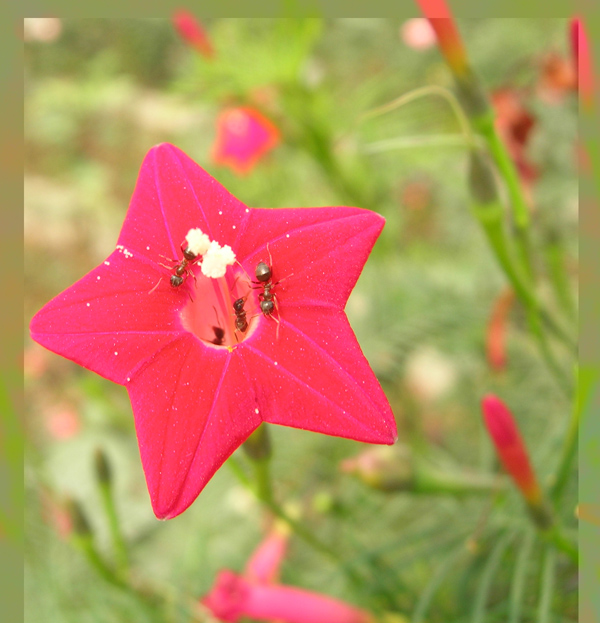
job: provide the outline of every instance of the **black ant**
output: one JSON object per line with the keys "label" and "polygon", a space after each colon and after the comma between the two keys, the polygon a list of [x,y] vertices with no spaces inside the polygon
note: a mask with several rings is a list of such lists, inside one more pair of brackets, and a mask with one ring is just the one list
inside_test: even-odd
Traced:
{"label": "black ant", "polygon": [[273,318],[278,323],[277,334],[279,333],[280,320],[272,314],[274,309],[279,310],[275,293],[273,290],[278,284],[292,275],[289,275],[283,279],[273,283],[272,278],[272,268],[273,262],[268,243],[267,244],[267,250],[269,254],[269,264],[261,260],[256,267],[255,274],[257,281],[251,281],[263,290],[259,294],[260,308],[264,316]]}
{"label": "black ant", "polygon": [[244,308],[246,298],[238,298],[233,304],[234,311],[236,316],[235,322],[236,332],[236,341],[237,339],[237,331],[244,333],[247,331],[249,325],[246,316],[247,312]]}
{"label": "black ant", "polygon": [[[171,287],[176,288],[180,287],[190,274],[196,280],[195,274],[190,267],[200,259],[200,256],[190,250],[185,241],[180,245],[180,247],[184,257],[180,260],[172,259],[161,256],[170,261],[175,263],[175,266],[169,266],[159,263],[159,265],[174,271],[170,278],[170,283]],[[162,276],[157,283],[149,293],[153,292],[159,284],[162,279]]]}

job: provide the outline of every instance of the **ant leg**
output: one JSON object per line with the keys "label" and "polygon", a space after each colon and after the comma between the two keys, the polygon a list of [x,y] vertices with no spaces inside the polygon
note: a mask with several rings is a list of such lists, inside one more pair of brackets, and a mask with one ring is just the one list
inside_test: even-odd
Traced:
{"label": "ant leg", "polygon": [[268,317],[272,319],[277,323],[276,336],[276,340],[279,340],[280,321],[279,319],[271,314],[269,314]]}
{"label": "ant leg", "polygon": [[272,270],[273,263],[271,253],[269,247],[269,242],[267,242],[266,248],[269,255],[269,266]]}
{"label": "ant leg", "polygon": [[161,254],[159,254],[159,257],[163,257],[162,258],[171,262],[175,264],[179,264],[179,260],[174,259],[170,258],[167,257]]}
{"label": "ant leg", "polygon": [[[235,261],[240,267],[246,276],[248,280],[248,281],[252,281],[250,277],[245,269],[241,263],[236,259]],[[238,275],[235,280],[233,284],[234,286],[235,284],[235,283],[239,277],[239,275]]]}
{"label": "ant leg", "polygon": [[158,281],[154,287],[147,293],[150,294],[158,287],[158,286],[162,280],[162,277],[160,277]]}

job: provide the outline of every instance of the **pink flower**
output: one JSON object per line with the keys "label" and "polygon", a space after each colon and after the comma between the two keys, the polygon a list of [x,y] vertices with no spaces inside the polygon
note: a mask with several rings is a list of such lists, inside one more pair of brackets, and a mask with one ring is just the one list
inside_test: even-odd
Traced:
{"label": "pink flower", "polygon": [[264,621],[280,621],[284,623],[373,623],[374,619],[369,613],[344,602],[318,593],[283,585],[271,585],[254,583],[231,571],[225,570],[219,573],[214,588],[201,602],[221,621],[234,623],[243,617]]}
{"label": "pink flower", "polygon": [[244,616],[257,620],[278,621],[285,623],[372,623],[374,619],[369,613],[337,599],[318,593],[280,584],[272,583],[277,574],[284,555],[287,542],[287,533],[275,527],[261,544],[250,559],[244,575],[240,575],[228,570],[221,571],[217,576],[215,584],[209,593],[200,602],[212,611],[213,615],[222,621],[234,623]]}
{"label": "pink flower", "polygon": [[529,504],[539,505],[542,498],[542,493],[530,464],[528,453],[512,415],[507,407],[497,396],[489,394],[482,399],[482,409],[486,426],[494,444],[501,462],[505,469],[509,473]]}
{"label": "pink flower", "polygon": [[239,175],[248,174],[263,156],[278,145],[280,141],[280,132],[274,124],[257,110],[249,107],[238,107],[222,110],[217,119],[217,135],[212,151],[212,157],[215,163],[229,167]]}
{"label": "pink flower", "polygon": [[278,578],[279,570],[287,551],[287,547],[290,531],[286,524],[282,522],[277,522],[270,532],[261,543],[248,561],[245,570],[245,576],[252,581],[260,583],[274,583]]}
{"label": "pink flower", "polygon": [[[162,144],[152,149],[145,158],[115,251],[99,266],[47,304],[31,321],[31,336],[43,346],[127,388],[132,403],[140,452],[154,511],[159,518],[174,518],[190,505],[223,462],[264,421],[374,443],[393,443],[397,435],[392,411],[353,334],[343,309],[384,222],[382,216],[357,208],[250,209],[240,202],[187,156],[172,145]],[[222,269],[226,275],[209,279],[200,271],[197,260],[184,264],[180,245],[194,228],[204,232],[230,262],[234,253],[238,263]],[[260,261],[271,266],[270,286],[249,284]],[[183,265],[182,284],[174,288],[169,282]],[[245,313],[247,327],[235,328],[241,313]],[[235,316],[232,302],[242,299],[242,309]],[[261,312],[260,302],[271,314]],[[274,298],[272,311],[267,303]]]}
{"label": "pink flower", "polygon": [[417,0],[417,3],[429,21],[436,35],[440,49],[452,71],[459,76],[466,74],[468,69],[468,62],[466,52],[461,38],[451,13],[444,0]]}
{"label": "pink flower", "polygon": [[172,17],[172,21],[175,28],[183,40],[205,57],[211,59],[214,55],[214,51],[210,41],[204,28],[194,15],[185,10],[177,10]]}

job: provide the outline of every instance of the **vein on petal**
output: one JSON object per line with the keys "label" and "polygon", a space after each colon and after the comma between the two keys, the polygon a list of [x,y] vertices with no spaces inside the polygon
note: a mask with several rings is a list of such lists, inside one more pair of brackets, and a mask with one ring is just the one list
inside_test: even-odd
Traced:
{"label": "vein on petal", "polygon": [[[215,409],[215,406],[218,400],[225,377],[231,358],[227,357],[226,361],[223,367],[219,381],[216,388],[210,409],[204,422],[193,453],[193,456],[190,462],[190,468],[195,459],[202,440],[206,431],[211,418]],[[179,490],[177,497],[172,506],[176,506],[182,495],[189,476],[189,470]]]}
{"label": "vein on petal", "polygon": [[154,169],[154,180],[161,211],[166,232],[170,242],[173,255],[177,256],[177,251],[175,246],[173,240],[172,234],[168,223],[161,194],[160,186],[158,183],[158,165],[156,155],[154,152],[154,159],[153,163]]}
{"label": "vein on petal", "polygon": [[88,335],[92,336],[115,335],[169,335],[171,334],[176,336],[183,335],[187,333],[185,330],[181,329],[182,330],[164,331],[159,330],[151,331],[131,330],[99,331],[64,332],[42,332],[36,331],[35,336],[54,336],[58,335],[63,336],[71,336]]}
{"label": "vein on petal", "polygon": [[[157,486],[157,492],[161,490],[161,486],[164,472],[163,464],[165,453],[165,448],[167,436],[166,431],[170,418],[164,418],[164,425],[162,433],[162,445],[160,459],[160,463],[159,476]],[[177,392],[173,390],[169,403],[168,410],[164,409],[166,413],[172,413],[172,408]],[[174,384],[177,388],[183,371],[183,365],[178,369],[177,382]],[[186,360],[194,344],[190,343],[187,351],[182,360]]]}
{"label": "vein on petal", "polygon": [[182,173],[182,175],[187,181],[189,187],[195,199],[200,212],[202,215],[208,231],[206,232],[212,240],[213,236],[209,220],[207,217],[203,207],[196,193],[195,189],[187,172],[180,158],[178,153],[173,150],[171,150],[176,158]]}
{"label": "vein on petal", "polygon": [[[366,211],[359,208],[354,208],[362,212],[338,217],[334,217],[316,222],[309,225],[303,225],[301,224],[291,229],[287,230],[279,236],[268,241],[270,244],[298,231],[307,231],[334,221],[339,222],[355,218],[358,216],[364,216]],[[247,253],[241,261],[245,261],[249,257],[257,253],[261,250],[266,248],[266,241],[264,244],[260,244],[251,251]],[[364,233],[364,230],[360,230],[360,234]],[[260,210],[270,210],[264,208]]]}
{"label": "vein on petal", "polygon": [[[368,430],[373,433],[373,429],[369,427],[362,421],[357,418],[348,411],[328,397],[311,386],[281,364],[277,364],[277,370],[285,373],[299,384],[305,387],[312,393],[318,396],[328,403],[332,405],[337,409],[348,415],[352,419],[360,424],[361,428]],[[257,348],[247,345],[247,348],[252,351],[260,357],[272,363],[274,362],[270,357]]]}
{"label": "vein on petal", "polygon": [[[132,381],[146,364],[149,364],[149,362],[166,349],[172,345],[178,340],[182,340],[188,337],[188,333],[183,333],[176,336],[168,342],[164,344],[158,349],[154,352],[139,362],[132,368],[127,372],[127,377]],[[190,343],[190,349],[193,345],[193,342]]]}
{"label": "vein on petal", "polygon": [[[297,326],[288,320],[280,319],[283,324],[288,326],[291,330],[295,332],[308,342],[313,345],[315,349],[319,351],[325,358],[334,363],[337,367],[341,369],[344,374],[358,389],[375,408],[376,410],[380,410],[378,406],[373,400],[369,394],[361,384],[352,376],[348,370],[344,367],[322,346],[307,334],[299,329]],[[337,312],[344,315],[343,312]]]}

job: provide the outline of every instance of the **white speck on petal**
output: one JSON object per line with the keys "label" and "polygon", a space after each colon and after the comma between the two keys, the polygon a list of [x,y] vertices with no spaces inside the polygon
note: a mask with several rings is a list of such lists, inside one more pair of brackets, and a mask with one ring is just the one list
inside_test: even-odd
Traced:
{"label": "white speck on petal", "polygon": [[149,250],[150,250],[150,246],[147,246],[146,249]]}
{"label": "white speck on petal", "polygon": [[117,350],[116,352],[115,350],[114,355],[117,356],[118,354]]}
{"label": "white speck on petal", "polygon": [[235,230],[236,229],[236,225],[234,225],[231,227]]}
{"label": "white speck on petal", "polygon": [[278,362],[276,361],[275,360],[274,365],[278,365]]}
{"label": "white speck on petal", "polygon": [[218,214],[221,215],[223,214],[222,211],[219,211]]}
{"label": "white speck on petal", "polygon": [[90,305],[89,301],[88,303],[85,304],[89,307]]}
{"label": "white speck on petal", "polygon": [[127,377],[127,381],[129,382],[131,380],[130,377]]}
{"label": "white speck on petal", "polygon": [[257,408],[255,408],[255,414],[259,414],[259,409]]}
{"label": "white speck on petal", "polygon": [[289,234],[286,234],[286,238],[289,238]]}
{"label": "white speck on petal", "polygon": [[245,210],[246,213],[249,213],[249,209],[247,207]]}
{"label": "white speck on petal", "polygon": [[108,266],[110,265],[110,262],[108,261],[104,261],[104,264]]}
{"label": "white speck on petal", "polygon": [[101,278],[98,274],[97,279],[97,280],[101,280],[99,279]]}

